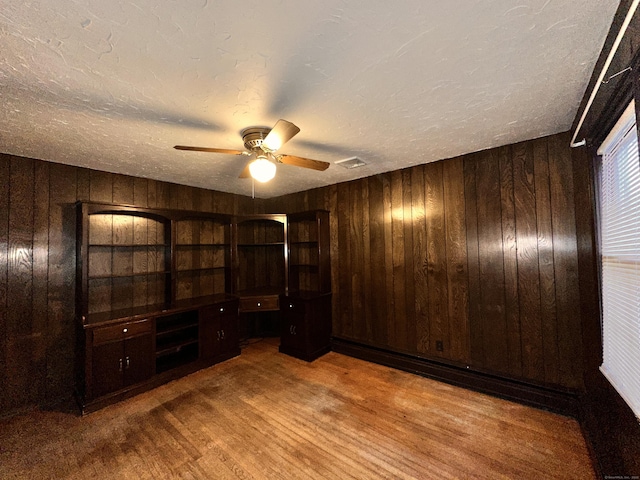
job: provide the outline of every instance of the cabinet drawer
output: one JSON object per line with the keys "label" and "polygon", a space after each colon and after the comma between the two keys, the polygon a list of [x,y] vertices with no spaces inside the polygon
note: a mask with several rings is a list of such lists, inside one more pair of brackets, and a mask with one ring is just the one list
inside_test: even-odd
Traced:
{"label": "cabinet drawer", "polygon": [[304,316],[306,308],[306,302],[298,299],[290,299],[286,297],[280,299],[281,310],[283,314],[294,313],[298,316]]}
{"label": "cabinet drawer", "polygon": [[240,299],[240,311],[245,312],[268,311],[279,310],[279,300],[278,296],[266,296],[262,297],[256,296],[254,297],[245,297]]}
{"label": "cabinet drawer", "polygon": [[211,318],[219,317],[227,315],[237,315],[238,311],[238,305],[236,301],[230,301],[228,302],[220,303],[203,307],[202,307],[201,311],[202,317],[206,319]]}
{"label": "cabinet drawer", "polygon": [[138,321],[122,323],[120,324],[97,328],[93,329],[93,341],[94,345],[115,341],[138,335],[150,333],[152,332],[152,322],[148,319]]}

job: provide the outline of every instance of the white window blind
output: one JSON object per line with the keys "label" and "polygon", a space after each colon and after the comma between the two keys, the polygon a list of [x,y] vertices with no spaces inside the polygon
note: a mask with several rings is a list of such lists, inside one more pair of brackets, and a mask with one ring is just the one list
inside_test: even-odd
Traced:
{"label": "white window blind", "polygon": [[603,156],[600,183],[600,223],[602,264],[603,340],[603,357],[602,372],[635,413],[636,417],[640,418],[640,165],[634,103],[633,101],[597,152]]}

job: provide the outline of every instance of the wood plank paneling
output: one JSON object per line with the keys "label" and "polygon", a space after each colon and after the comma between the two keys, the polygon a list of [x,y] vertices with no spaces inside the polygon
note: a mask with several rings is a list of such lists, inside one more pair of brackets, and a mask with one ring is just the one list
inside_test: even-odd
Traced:
{"label": "wood plank paneling", "polygon": [[350,213],[350,193],[349,184],[338,184],[337,195],[337,214],[338,224],[343,227],[338,229],[338,245],[339,251],[338,264],[338,268],[341,273],[339,277],[339,307],[338,316],[335,318],[334,325],[335,334],[349,338],[353,336],[351,292],[352,284],[351,266],[350,243],[349,219]]}
{"label": "wood plank paneling", "polygon": [[465,182],[465,207],[467,248],[469,280],[469,342],[470,348],[469,357],[469,363],[476,367],[482,367],[484,363],[483,328],[481,315],[479,254],[478,231],[477,192],[476,184],[477,154],[466,156],[463,163]]}
{"label": "wood plank paneling", "polygon": [[[10,161],[7,155],[0,154],[0,383],[7,386],[8,378],[7,366],[10,365],[10,360],[7,356],[7,326],[8,318],[7,305],[8,283],[8,249],[9,227],[10,185]],[[10,408],[7,394],[0,394],[0,411],[5,411]]]}
{"label": "wood plank paneling", "polygon": [[155,187],[154,196],[155,204],[151,206],[151,200],[150,203],[150,207],[161,208],[171,208],[171,197],[170,184],[165,182],[157,181],[155,183]]}
{"label": "wood plank paneling", "polygon": [[86,168],[78,168],[76,171],[76,177],[77,181],[76,190],[76,201],[82,201],[87,202],[91,200],[90,196],[91,184],[91,170]]}
{"label": "wood plank paneling", "polygon": [[519,285],[518,278],[518,253],[516,231],[516,216],[514,192],[513,160],[508,148],[502,148],[498,157],[500,165],[501,202],[502,218],[503,254],[505,282],[505,315],[507,322],[508,355],[509,361],[507,366],[510,373],[514,375],[522,375],[522,359],[521,332],[518,290]]}
{"label": "wood plank paneling", "polygon": [[[339,251],[340,253],[339,237],[338,218],[336,213],[338,209],[338,188],[336,184],[326,188],[326,208],[333,213],[329,216],[330,234],[331,279],[332,297],[332,313],[333,325],[335,325],[335,320],[339,318],[339,309],[341,294],[339,278]],[[332,332],[335,334],[335,330]]]}
{"label": "wood plank paneling", "polygon": [[114,175],[110,173],[92,170],[90,172],[90,201],[95,202],[113,203],[113,179]]}
{"label": "wood plank paneling", "polygon": [[[39,337],[33,330],[33,229],[34,179],[34,160],[12,156],[10,163],[10,181],[8,249],[7,273],[9,281],[7,291],[7,358],[12,360],[12,368],[7,369],[7,378],[6,389],[10,405],[14,406],[33,402],[39,395],[39,389],[42,384],[42,377],[34,378],[35,370],[34,359],[39,356]],[[36,351],[35,356],[31,356],[32,349]]]}
{"label": "wood plank paneling", "polygon": [[371,282],[371,341],[375,344],[383,345],[387,344],[387,302],[382,292],[385,292],[385,240],[383,184],[381,176],[370,177],[368,185],[369,199],[370,252]]}
{"label": "wood plank paneling", "polygon": [[426,255],[428,294],[429,327],[430,337],[429,349],[432,356],[448,358],[450,349],[448,315],[448,306],[446,248],[443,172],[443,162],[436,162],[425,165],[425,201],[427,246]]}
{"label": "wood plank paneling", "polygon": [[372,301],[375,294],[372,291],[372,276],[375,270],[371,263],[371,251],[369,205],[369,180],[364,178],[361,182],[362,188],[361,192],[362,200],[362,228],[363,250],[363,289],[363,299],[364,311],[363,311],[365,326],[365,335],[368,341],[372,341],[373,337],[372,314]]}
{"label": "wood plank paneling", "polygon": [[568,134],[561,134],[549,138],[550,165],[549,165],[554,254],[557,323],[559,348],[559,374],[561,383],[570,387],[578,387],[582,385],[581,328],[580,318],[576,311],[579,305],[577,249],[573,180],[570,150],[565,147],[569,140]]}
{"label": "wood plank paneling", "polygon": [[483,366],[489,370],[498,372],[503,371],[508,364],[508,338],[504,305],[505,301],[503,246],[500,189],[499,152],[494,150],[478,153],[476,176],[478,224],[478,241],[480,282],[480,308],[483,331],[482,337],[484,354]]}
{"label": "wood plank paneling", "polygon": [[126,204],[130,205],[134,204],[134,178],[129,176],[119,175],[113,175],[113,189],[112,193],[113,197],[113,203],[120,204]]}
{"label": "wood plank paneling", "polygon": [[411,170],[411,206],[413,243],[412,262],[413,267],[414,297],[412,304],[415,312],[415,351],[424,354],[429,353],[429,324],[427,266],[427,243],[424,178],[424,167],[416,167]]}
{"label": "wood plank paneling", "polygon": [[463,159],[459,157],[443,163],[444,202],[446,239],[446,259],[449,336],[449,359],[467,364],[469,360],[469,324],[468,309],[469,305],[468,290],[467,245],[465,225],[466,217],[465,213],[464,178]]}
{"label": "wood plank paneling", "polygon": [[357,181],[350,184],[349,197],[350,202],[349,217],[349,241],[351,280],[351,289],[350,296],[352,305],[351,310],[352,324],[352,335],[357,338],[368,338],[367,326],[367,321],[364,310],[364,288],[365,284],[364,279],[365,274],[364,270],[365,266],[364,251],[364,222],[362,194],[365,181]]}
{"label": "wood plank paneling", "polygon": [[[33,259],[32,272],[33,276],[32,335],[37,338],[31,355],[34,371],[39,372],[46,371],[47,367],[46,344],[48,320],[48,264],[49,242],[49,203],[50,193],[49,188],[50,164],[43,162],[35,162],[33,218]],[[37,373],[33,378],[37,385],[37,397],[48,396],[45,379]]]}
{"label": "wood plank paneling", "polygon": [[542,321],[542,331],[544,374],[545,381],[554,384],[558,383],[559,356],[558,345],[556,306],[553,233],[551,211],[548,145],[548,139],[544,138],[535,141],[533,147],[535,184],[539,271],[540,279],[540,314]]}
{"label": "wood plank paneling", "polygon": [[380,293],[384,295],[386,303],[386,320],[385,327],[386,331],[387,345],[391,345],[393,338],[392,326],[395,319],[395,296],[394,285],[393,252],[394,247],[393,240],[392,217],[391,190],[391,174],[385,174],[378,176],[382,179],[383,191],[383,216],[385,247],[384,257],[385,273],[385,291]]}
{"label": "wood plank paneling", "polygon": [[[75,335],[75,319],[74,315],[75,299],[74,293],[75,281],[75,213],[74,204],[77,193],[77,168],[59,164],[50,164],[49,234],[48,277],[48,307],[47,348],[47,389],[49,402],[71,395],[74,378],[73,369],[69,368],[74,362]],[[105,191],[112,191],[109,187]],[[104,188],[100,182],[100,188]],[[91,179],[95,178],[92,174]]]}
{"label": "wood plank paneling", "polygon": [[518,296],[520,308],[520,343],[522,347],[521,355],[522,369],[523,375],[527,378],[543,381],[544,375],[542,324],[540,313],[539,261],[533,157],[533,146],[531,142],[517,144],[512,147],[513,155],[513,169],[516,224],[516,236],[518,260]]}
{"label": "wood plank paneling", "polygon": [[148,194],[149,196],[148,187],[148,180],[144,178],[134,177],[133,180],[133,204],[140,207],[148,207]]}
{"label": "wood plank paneling", "polygon": [[417,335],[416,316],[415,293],[415,284],[413,262],[413,227],[412,190],[411,173],[412,169],[402,170],[403,214],[404,220],[403,224],[404,254],[405,286],[404,290],[405,296],[405,308],[406,336],[405,340],[406,350],[413,353],[417,351]]}
{"label": "wood plank paneling", "polygon": [[407,329],[405,289],[406,285],[405,273],[404,213],[402,175],[402,171],[393,171],[391,175],[390,196],[391,194],[392,237],[393,294],[394,300],[393,321],[389,326],[389,343],[392,348],[403,350],[407,350]]}

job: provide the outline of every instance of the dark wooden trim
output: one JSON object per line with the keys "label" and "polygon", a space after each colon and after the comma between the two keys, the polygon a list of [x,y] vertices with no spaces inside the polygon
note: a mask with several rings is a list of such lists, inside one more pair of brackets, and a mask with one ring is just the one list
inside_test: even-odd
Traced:
{"label": "dark wooden trim", "polygon": [[[590,79],[571,127],[571,132],[574,132],[580,119],[606,60],[624,21],[627,13],[632,3],[632,0],[621,0],[614,17],[598,59],[592,72]],[[579,133],[584,132],[582,136],[578,135],[578,141],[582,138],[591,136],[591,129],[589,125],[583,125]],[[610,69],[614,74],[619,65],[611,65]],[[602,96],[602,91],[597,92]],[[588,124],[589,115],[587,115],[587,122]]]}
{"label": "dark wooden trim", "polygon": [[405,354],[378,348],[351,341],[332,337],[332,350],[339,353],[413,373],[457,386],[558,413],[574,417],[578,417],[578,399],[576,394],[571,392],[554,390],[547,388],[449,365]]}

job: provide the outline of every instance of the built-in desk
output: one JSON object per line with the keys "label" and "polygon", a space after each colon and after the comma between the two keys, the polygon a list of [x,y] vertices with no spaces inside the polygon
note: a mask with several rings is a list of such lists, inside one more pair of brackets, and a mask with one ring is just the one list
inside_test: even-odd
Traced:
{"label": "built-in desk", "polygon": [[282,288],[266,287],[259,288],[241,291],[237,294],[240,299],[240,313],[248,313],[266,311],[277,311],[280,309],[279,302],[279,297],[283,292]]}

